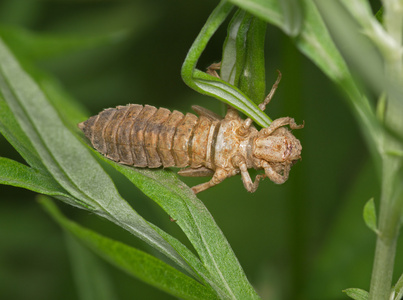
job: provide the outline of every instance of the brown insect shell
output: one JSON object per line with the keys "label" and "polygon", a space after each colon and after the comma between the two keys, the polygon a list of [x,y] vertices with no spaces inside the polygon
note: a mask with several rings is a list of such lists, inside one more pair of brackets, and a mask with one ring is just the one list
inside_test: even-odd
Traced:
{"label": "brown insect shell", "polygon": [[[291,131],[284,127],[282,127],[275,130],[272,134],[268,135],[266,134],[264,129],[260,130],[253,144],[253,155],[255,158],[263,160],[269,163],[286,163],[290,164],[297,160],[301,159],[301,155],[302,147],[300,142],[291,132]],[[259,164],[261,163],[255,162]]]}
{"label": "brown insect shell", "polygon": [[240,172],[239,168],[235,167],[232,159],[237,156],[245,159],[248,168],[254,167],[252,153],[252,145],[255,137],[258,132],[257,129],[252,126],[249,128],[248,132],[242,135],[239,134],[239,129],[242,125],[244,121],[240,118],[228,120],[224,118],[221,122],[220,127],[216,140],[215,151],[215,167],[218,168],[225,169],[231,176]]}

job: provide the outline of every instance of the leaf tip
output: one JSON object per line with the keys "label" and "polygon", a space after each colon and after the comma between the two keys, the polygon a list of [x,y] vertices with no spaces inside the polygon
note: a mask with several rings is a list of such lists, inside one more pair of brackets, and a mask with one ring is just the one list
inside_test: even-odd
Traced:
{"label": "leaf tip", "polygon": [[363,217],[365,222],[368,227],[369,228],[377,234],[379,234],[379,230],[377,228],[377,221],[376,210],[374,200],[374,198],[372,198],[368,200],[364,207],[363,213]]}
{"label": "leaf tip", "polygon": [[369,297],[369,293],[366,291],[362,289],[356,288],[349,288],[342,291],[342,293],[343,291],[346,295],[355,300],[367,300]]}

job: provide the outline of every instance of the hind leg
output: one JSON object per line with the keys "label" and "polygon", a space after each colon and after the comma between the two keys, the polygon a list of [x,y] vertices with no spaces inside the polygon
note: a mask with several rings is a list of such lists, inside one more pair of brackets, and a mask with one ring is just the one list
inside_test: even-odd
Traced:
{"label": "hind leg", "polygon": [[221,62],[217,62],[219,63],[214,63],[210,65],[207,69],[206,73],[218,78],[220,78],[220,77],[217,72],[217,70],[220,70],[221,64]]}
{"label": "hind leg", "polygon": [[281,71],[277,70],[278,74],[278,76],[269,93],[266,97],[264,101],[260,104],[259,103],[259,107],[263,112],[266,108],[266,107],[269,103],[273,97],[277,89],[279,84],[282,77]]}
{"label": "hind leg", "polygon": [[[278,75],[276,82],[273,85],[271,90],[262,103],[257,106],[263,111],[265,110],[267,104],[270,102],[274,95],[282,76],[280,71],[278,70],[277,69]],[[248,131],[253,121],[251,118],[246,118],[241,128],[240,133],[246,134]]]}
{"label": "hind leg", "polygon": [[192,187],[193,192],[196,194],[203,191],[220,183],[226,178],[228,177],[228,175],[226,171],[222,169],[217,169],[214,174],[212,179],[209,181]]}

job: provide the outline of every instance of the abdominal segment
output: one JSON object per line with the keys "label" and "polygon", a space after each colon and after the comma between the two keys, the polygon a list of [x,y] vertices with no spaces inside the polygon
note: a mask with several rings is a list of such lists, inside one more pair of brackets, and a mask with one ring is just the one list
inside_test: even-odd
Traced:
{"label": "abdominal segment", "polygon": [[78,125],[91,142],[94,148],[110,159],[117,162],[138,167],[156,168],[161,166],[166,167],[184,167],[188,166],[195,168],[202,166],[213,167],[213,159],[214,134],[218,122],[204,116],[198,117],[191,113],[184,114],[178,111],[171,111],[165,108],[156,108],[155,106],[131,104],[107,109]]}

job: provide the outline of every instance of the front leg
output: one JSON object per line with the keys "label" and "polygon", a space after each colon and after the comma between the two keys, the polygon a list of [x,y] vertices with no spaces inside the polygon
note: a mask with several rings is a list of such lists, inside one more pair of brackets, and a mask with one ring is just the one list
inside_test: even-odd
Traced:
{"label": "front leg", "polygon": [[[278,75],[277,79],[269,93],[266,97],[264,101],[260,104],[258,106],[263,112],[273,97],[278,86],[282,76],[280,71],[278,70],[277,69]],[[252,125],[253,121],[251,118],[246,118],[242,126],[239,131],[240,136],[241,135],[245,135],[248,132],[251,125]]]}
{"label": "front leg", "polygon": [[260,180],[265,178],[266,174],[261,175],[261,174],[257,175],[255,179],[255,182],[253,182],[248,171],[247,165],[244,157],[240,156],[241,155],[237,155],[232,158],[232,163],[234,167],[239,168],[244,186],[247,191],[252,193],[255,192],[259,185]]}
{"label": "front leg", "polygon": [[283,175],[280,174],[274,170],[272,166],[268,163],[267,162],[263,162],[262,167],[264,168],[265,174],[270,180],[277,184],[282,184],[286,181],[288,180],[289,174],[289,173],[291,166],[290,164],[286,164],[283,170]]}
{"label": "front leg", "polygon": [[217,62],[219,63],[214,63],[210,65],[207,69],[206,73],[218,78],[220,78],[220,77],[217,72],[217,70],[220,70],[221,66],[221,62]]}
{"label": "front leg", "polygon": [[242,164],[241,162],[240,168],[242,180],[245,188],[248,192],[253,193],[256,191],[259,185],[260,180],[264,179],[266,177],[265,173],[264,175],[260,174],[255,177],[255,182],[252,182],[252,180],[249,173],[245,162],[243,162]]}
{"label": "front leg", "polygon": [[269,136],[270,135],[276,130],[281,127],[288,125],[289,125],[291,129],[300,129],[304,127],[304,123],[300,125],[296,124],[295,120],[293,118],[289,117],[284,117],[275,120],[271,123],[269,127],[263,129],[262,131],[265,136]]}
{"label": "front leg", "polygon": [[282,75],[280,71],[278,70],[277,69],[278,75],[276,82],[273,84],[272,88],[269,93],[266,97],[264,101],[260,104],[259,103],[259,107],[263,112],[266,108],[266,107],[269,103],[273,97],[277,89],[281,79]]}

